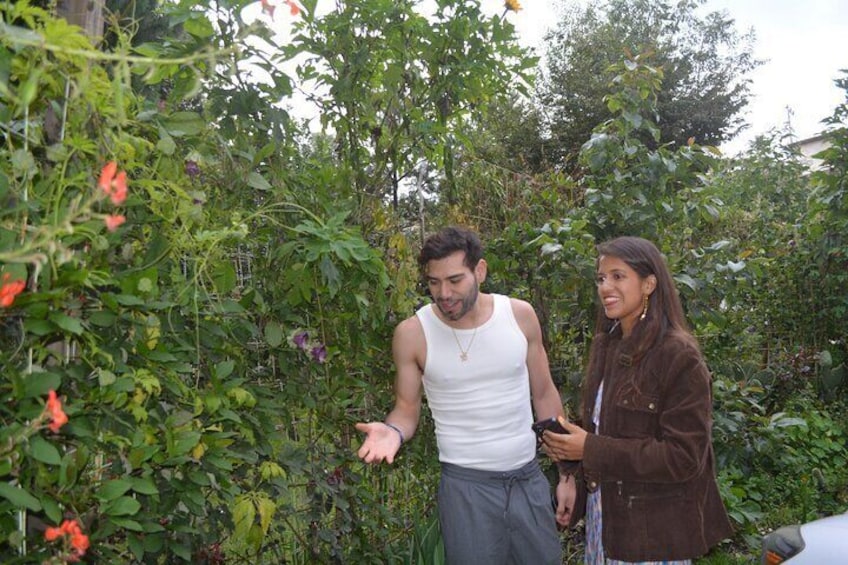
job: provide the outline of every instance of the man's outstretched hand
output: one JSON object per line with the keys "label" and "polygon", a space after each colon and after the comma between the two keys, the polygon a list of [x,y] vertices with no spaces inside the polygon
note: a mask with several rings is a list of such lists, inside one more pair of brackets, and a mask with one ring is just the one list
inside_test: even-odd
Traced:
{"label": "man's outstretched hand", "polygon": [[355,428],[359,431],[365,433],[366,438],[356,454],[366,463],[379,463],[385,460],[389,464],[393,463],[395,457],[401,446],[401,439],[398,432],[385,424],[381,422],[372,422],[368,423],[356,423]]}

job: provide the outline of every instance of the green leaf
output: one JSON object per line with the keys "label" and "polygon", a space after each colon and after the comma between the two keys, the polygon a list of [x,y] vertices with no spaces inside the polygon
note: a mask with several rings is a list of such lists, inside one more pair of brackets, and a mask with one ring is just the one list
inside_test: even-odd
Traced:
{"label": "green leaf", "polygon": [[203,131],[206,127],[206,123],[200,115],[194,112],[176,112],[168,119],[164,121],[162,125],[171,136],[178,137],[189,135],[196,135]]}
{"label": "green leaf", "polygon": [[111,520],[112,523],[124,529],[134,531],[140,532],[144,531],[143,526],[137,521],[125,518],[121,518],[113,517]]}
{"label": "green leaf", "polygon": [[34,459],[50,465],[60,465],[62,461],[61,455],[56,447],[41,436],[36,435],[30,438],[29,443],[29,452]]}
{"label": "green leaf", "polygon": [[195,447],[200,440],[201,436],[201,432],[185,432],[178,435],[174,441],[171,449],[169,449],[169,455],[173,457],[187,454],[191,449]]}
{"label": "green leaf", "polygon": [[55,500],[48,495],[42,497],[40,501],[44,511],[47,516],[53,523],[58,524],[63,520],[63,514],[61,508]]}
{"label": "green leaf", "polygon": [[37,512],[42,510],[42,506],[38,499],[33,496],[27,491],[19,487],[10,484],[6,482],[0,482],[0,495],[8,500],[15,506],[19,508],[25,508]]}
{"label": "green leaf", "polygon": [[126,294],[113,295],[116,302],[122,305],[127,306],[139,306],[146,305],[145,300],[140,297],[134,295]]}
{"label": "green leaf", "polygon": [[149,446],[144,446],[135,448],[131,450],[128,456],[129,462],[135,467],[139,467],[144,462],[148,460],[161,450],[161,447],[157,445],[151,445]]}
{"label": "green leaf", "polygon": [[272,187],[271,185],[263,176],[256,172],[250,172],[247,178],[247,184],[251,187],[263,191],[269,191]]}
{"label": "green leaf", "polygon": [[690,276],[686,274],[679,274],[674,276],[674,278],[677,282],[685,285],[694,291],[698,291],[698,285],[697,281]]}
{"label": "green leaf", "polygon": [[264,328],[264,337],[269,346],[275,348],[281,345],[284,337],[283,330],[279,323],[273,321],[269,321]]}
{"label": "green leaf", "polygon": [[234,369],[235,365],[234,360],[227,360],[217,364],[214,369],[216,378],[221,380],[225,379],[231,375]]}
{"label": "green leaf", "polygon": [[46,372],[34,372],[25,379],[25,397],[30,398],[43,397],[47,395],[50,390],[58,390],[61,383],[61,377],[57,374]]}
{"label": "green leaf", "polygon": [[110,371],[100,368],[98,371],[98,382],[99,386],[103,387],[107,387],[115,383],[117,379],[115,374]]}
{"label": "green leaf", "polygon": [[219,263],[212,272],[212,278],[217,292],[221,294],[226,294],[233,290],[237,284],[237,278],[234,266],[232,262],[227,261]]}
{"label": "green leaf", "polygon": [[49,334],[55,331],[55,325],[47,320],[27,319],[24,322],[24,330],[28,333],[41,337]]}
{"label": "green leaf", "polygon": [[93,325],[104,328],[111,327],[115,324],[117,317],[114,312],[107,310],[102,310],[91,313],[88,318],[89,322]]}
{"label": "green leaf", "polygon": [[249,531],[255,520],[256,511],[253,503],[248,497],[238,497],[233,509],[234,537],[237,541],[242,541],[246,540]]}
{"label": "green leaf", "polygon": [[174,154],[176,150],[176,144],[171,136],[163,132],[161,135],[159,140],[156,145],[156,149],[163,154],[170,156]]}
{"label": "green leaf", "polygon": [[121,479],[109,480],[102,484],[96,493],[97,498],[106,501],[114,500],[123,495],[132,488],[132,484],[129,480]]}
{"label": "green leaf", "polygon": [[183,24],[183,29],[188,33],[198,38],[204,39],[214,35],[214,30],[209,20],[202,15],[195,13],[192,18],[186,20]]}
{"label": "green leaf", "polygon": [[261,525],[263,535],[267,535],[272,519],[276,511],[276,504],[270,499],[266,497],[262,497],[257,502],[258,511],[260,519],[260,527]]}
{"label": "green leaf", "polygon": [[137,561],[141,562],[145,552],[143,537],[131,535],[127,537],[127,542],[130,550],[133,555]]}
{"label": "green leaf", "polygon": [[105,505],[103,512],[110,516],[122,516],[135,515],[141,509],[141,504],[135,499],[127,496],[123,496]]}
{"label": "green leaf", "polygon": [[149,495],[155,495],[159,493],[159,491],[153,479],[149,477],[136,477],[130,479],[132,486],[132,490],[140,494]]}
{"label": "green leaf", "polygon": [[60,328],[75,335],[82,335],[84,329],[79,319],[67,315],[61,312],[53,311],[48,316],[49,319]]}

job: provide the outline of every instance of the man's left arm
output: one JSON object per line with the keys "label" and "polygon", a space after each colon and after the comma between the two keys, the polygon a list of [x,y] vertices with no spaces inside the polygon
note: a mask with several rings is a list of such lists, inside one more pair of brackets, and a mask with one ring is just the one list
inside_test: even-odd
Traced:
{"label": "man's left arm", "polygon": [[527,363],[533,407],[537,420],[553,417],[563,416],[563,410],[561,397],[552,380],[549,364],[542,338],[540,323],[533,307],[527,302],[516,299],[511,299],[512,306],[515,317],[528,342]]}
{"label": "man's left arm", "polygon": [[[513,313],[528,342],[527,364],[529,376],[532,401],[537,420],[553,417],[564,418],[562,399],[552,379],[548,360],[542,337],[541,327],[534,309],[529,303],[512,298]],[[565,527],[570,523],[576,500],[576,483],[573,477],[577,467],[558,464],[559,480],[556,487],[557,507],[555,512],[558,525]]]}

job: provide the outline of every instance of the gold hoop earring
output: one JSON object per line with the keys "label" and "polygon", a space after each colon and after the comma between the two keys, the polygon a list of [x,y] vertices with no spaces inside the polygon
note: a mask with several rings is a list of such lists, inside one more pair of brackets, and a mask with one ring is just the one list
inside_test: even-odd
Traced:
{"label": "gold hoop earring", "polygon": [[649,303],[649,298],[647,294],[646,294],[644,295],[643,296],[643,305],[642,312],[640,316],[640,321],[645,319],[647,315]]}

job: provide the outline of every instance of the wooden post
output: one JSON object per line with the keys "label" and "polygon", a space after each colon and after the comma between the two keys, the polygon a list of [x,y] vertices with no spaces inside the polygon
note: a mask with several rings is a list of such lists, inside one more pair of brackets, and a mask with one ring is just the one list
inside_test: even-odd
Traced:
{"label": "wooden post", "polygon": [[103,12],[105,0],[58,0],[56,10],[57,16],[64,18],[70,23],[78,26],[82,28],[87,36],[91,38],[95,44],[103,37],[104,19]]}

